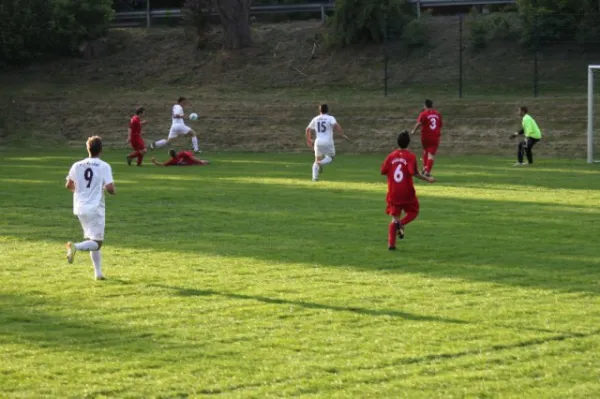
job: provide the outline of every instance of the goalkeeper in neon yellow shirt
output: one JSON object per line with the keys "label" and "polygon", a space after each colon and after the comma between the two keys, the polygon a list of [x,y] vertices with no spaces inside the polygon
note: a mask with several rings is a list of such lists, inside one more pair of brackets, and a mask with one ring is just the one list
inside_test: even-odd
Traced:
{"label": "goalkeeper in neon yellow shirt", "polygon": [[521,106],[519,109],[519,114],[522,118],[522,129],[518,132],[514,133],[510,138],[514,138],[520,135],[524,135],[524,140],[519,143],[518,148],[518,162],[513,166],[523,166],[523,155],[525,152],[529,164],[533,164],[533,156],[532,149],[536,143],[540,141],[542,137],[542,134],[535,120],[529,115],[527,107]]}

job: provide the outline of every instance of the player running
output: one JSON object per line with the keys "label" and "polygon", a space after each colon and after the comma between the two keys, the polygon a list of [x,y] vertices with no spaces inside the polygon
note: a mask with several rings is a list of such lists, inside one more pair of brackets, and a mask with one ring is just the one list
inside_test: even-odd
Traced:
{"label": "player running", "polygon": [[100,137],[95,136],[88,138],[86,145],[89,157],[73,164],[67,177],[66,188],[74,193],[73,198],[73,213],[78,216],[84,233],[85,240],[79,243],[67,242],[67,263],[73,263],[77,251],[90,251],[90,256],[94,267],[96,280],[105,280],[101,268],[101,249],[104,238],[105,222],[105,210],[104,189],[110,194],[115,195],[116,191],[110,165],[99,158],[102,151],[102,141]]}
{"label": "player running", "polygon": [[327,104],[320,104],[319,109],[320,114],[312,119],[306,130],[306,138],[308,147],[313,147],[313,142],[311,136],[311,131],[316,131],[316,138],[314,142],[315,161],[312,170],[312,181],[318,181],[319,174],[323,172],[323,166],[332,162],[336,154],[333,136],[334,130],[345,139],[350,140],[343,132],[341,127],[334,117],[328,114],[329,108]]}
{"label": "player running", "polygon": [[528,164],[533,164],[533,156],[532,149],[535,144],[541,140],[542,134],[535,120],[529,115],[527,107],[521,106],[519,109],[519,116],[522,117],[522,129],[518,132],[514,133],[510,138],[514,138],[520,135],[524,135],[524,140],[519,143],[518,147],[517,162],[513,166],[524,166],[523,159],[523,153],[525,152],[528,160]]}
{"label": "player running", "polygon": [[206,160],[202,160],[195,158],[193,153],[189,151],[183,151],[178,153],[174,150],[172,148],[169,152],[171,159],[163,163],[157,162],[155,158],[152,158],[152,162],[157,166],[186,166],[203,165],[207,165],[211,163]]}
{"label": "player running", "polygon": [[[435,181],[433,177],[419,173],[416,157],[413,153],[407,150],[410,140],[410,135],[408,131],[404,131],[398,135],[397,142],[400,149],[394,151],[387,156],[381,167],[381,174],[387,176],[388,189],[386,198],[387,204],[386,213],[392,216],[392,220],[389,225],[388,236],[388,250],[396,250],[396,237],[404,238],[404,230],[405,226],[415,219],[419,213],[419,203],[416,194],[413,181],[413,176],[417,178],[431,183]],[[399,220],[403,211],[405,216]]]}
{"label": "player running", "polygon": [[433,167],[436,153],[440,143],[441,129],[443,124],[441,115],[437,110],[433,109],[433,102],[427,98],[425,101],[424,109],[419,116],[416,124],[411,133],[414,134],[417,128],[421,127],[421,141],[423,149],[423,156],[422,160],[423,164],[423,174],[426,176],[431,176],[431,172]]}
{"label": "player running", "polygon": [[160,148],[165,146],[181,135],[192,135],[192,145],[195,153],[199,153],[198,140],[195,131],[193,130],[184,123],[184,116],[185,116],[183,108],[185,105],[187,100],[183,97],[179,97],[177,102],[172,109],[172,125],[167,139],[162,139],[152,143],[150,146],[151,149]]}
{"label": "player running", "polygon": [[147,122],[140,119],[144,114],[144,107],[137,107],[135,114],[131,119],[129,125],[129,132],[127,141],[131,146],[134,151],[126,157],[127,163],[131,166],[132,159],[137,158],[136,166],[141,166],[144,155],[147,151],[145,144],[142,137],[142,126]]}

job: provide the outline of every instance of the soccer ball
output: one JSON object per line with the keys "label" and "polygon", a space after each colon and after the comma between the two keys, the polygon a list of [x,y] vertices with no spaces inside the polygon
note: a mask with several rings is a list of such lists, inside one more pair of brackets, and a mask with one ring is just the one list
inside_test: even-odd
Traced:
{"label": "soccer ball", "polygon": [[198,114],[196,113],[192,113],[189,115],[189,119],[193,121],[198,119]]}

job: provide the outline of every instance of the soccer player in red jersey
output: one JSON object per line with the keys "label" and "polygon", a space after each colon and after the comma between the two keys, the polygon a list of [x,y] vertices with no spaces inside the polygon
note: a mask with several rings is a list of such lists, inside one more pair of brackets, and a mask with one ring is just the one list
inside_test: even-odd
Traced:
{"label": "soccer player in red jersey", "polygon": [[142,138],[142,125],[146,123],[146,121],[142,121],[141,118],[144,113],[144,107],[137,107],[135,115],[131,119],[129,125],[129,133],[127,142],[131,145],[133,152],[129,154],[126,158],[128,165],[131,165],[132,159],[137,158],[136,166],[141,166],[144,155],[147,151],[145,144]]}
{"label": "soccer player in red jersey", "polygon": [[203,165],[207,165],[211,163],[206,160],[197,159],[191,151],[182,151],[178,153],[174,150],[172,148],[169,152],[171,159],[168,161],[161,163],[157,162],[155,158],[152,158],[152,162],[157,166],[186,166]]}
{"label": "soccer player in red jersey", "polygon": [[[413,181],[413,176],[417,178],[432,183],[434,181],[433,177],[419,173],[416,157],[413,153],[407,150],[410,140],[410,135],[408,131],[404,131],[398,135],[397,142],[400,149],[396,150],[389,154],[383,163],[381,169],[381,174],[387,176],[388,189],[386,198],[387,202],[387,206],[386,213],[392,216],[392,220],[389,225],[388,236],[388,250],[396,250],[396,237],[404,238],[404,227],[416,218],[419,213],[419,203],[416,194]],[[403,211],[404,217],[400,219]]]}
{"label": "soccer player in red jersey", "polygon": [[435,156],[440,143],[441,129],[443,124],[441,115],[437,110],[433,109],[433,102],[427,98],[425,101],[424,111],[420,113],[416,124],[411,134],[414,134],[417,128],[421,127],[421,141],[423,149],[423,156],[422,160],[423,164],[423,174],[426,176],[430,176],[434,163]]}

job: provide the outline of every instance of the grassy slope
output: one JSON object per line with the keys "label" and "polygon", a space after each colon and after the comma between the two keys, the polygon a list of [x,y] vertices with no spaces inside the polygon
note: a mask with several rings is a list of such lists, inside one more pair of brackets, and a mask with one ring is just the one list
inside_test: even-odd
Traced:
{"label": "grassy slope", "polygon": [[341,156],[315,185],[309,181],[310,155],[213,154],[210,167],[173,169],[126,167],[117,152],[107,152],[118,184],[118,196],[108,198],[108,225],[103,267],[110,280],[94,284],[87,255],[79,254],[73,267],[63,261],[63,241],[81,236],[77,221],[70,215],[70,195],[60,183],[76,153],[8,153],[0,166],[2,186],[0,230],[0,307],[0,397],[195,397],[210,393],[230,397],[302,396],[307,397],[596,397],[600,395],[599,330],[600,260],[595,232],[599,222],[599,172],[573,162],[543,161],[531,170],[507,169],[505,159],[473,157],[439,160],[437,185],[417,185],[423,210],[395,254],[385,249],[387,218],[383,213],[385,187],[377,173],[381,156]]}
{"label": "grassy slope", "polygon": [[390,98],[383,98],[382,51],[378,46],[330,52],[320,44],[310,60],[314,45],[325,32],[319,24],[311,22],[256,25],[255,30],[256,47],[237,53],[224,52],[215,47],[196,52],[193,39],[182,29],[116,30],[111,33],[114,53],[104,58],[92,61],[65,60],[3,75],[0,102],[0,134],[6,146],[57,143],[74,140],[78,142],[91,133],[100,133],[113,145],[123,146],[128,116],[139,103],[148,108],[148,135],[153,139],[163,136],[168,129],[170,107],[176,96],[185,95],[192,99],[192,109],[207,117],[198,125],[205,148],[227,150],[297,150],[303,147],[302,131],[319,101],[332,102],[332,111],[359,143],[348,151],[387,151],[390,133],[411,126],[424,97],[433,97],[447,121],[443,146],[446,153],[510,153],[513,147],[504,138],[519,124],[514,111],[517,104],[528,103],[547,136],[541,152],[581,157],[585,150],[585,59],[559,50],[544,56],[540,66],[542,99],[531,99],[531,58],[516,46],[496,45],[478,54],[465,51],[465,100],[456,99],[457,55],[458,38],[455,18],[437,17],[430,20],[430,46],[410,51],[395,45],[390,49]]}

